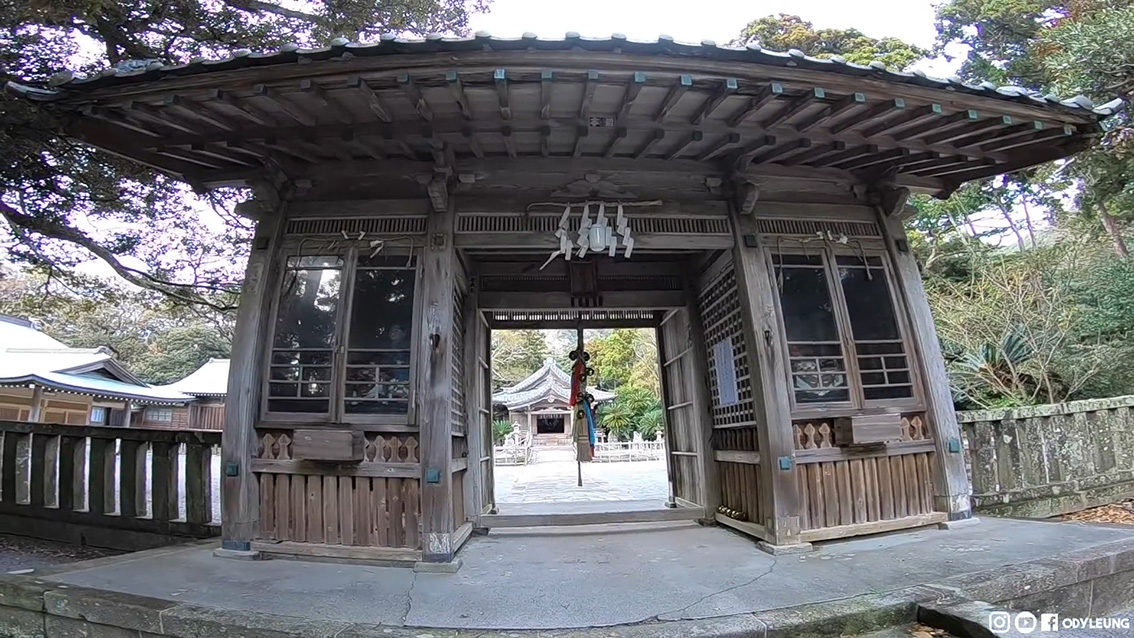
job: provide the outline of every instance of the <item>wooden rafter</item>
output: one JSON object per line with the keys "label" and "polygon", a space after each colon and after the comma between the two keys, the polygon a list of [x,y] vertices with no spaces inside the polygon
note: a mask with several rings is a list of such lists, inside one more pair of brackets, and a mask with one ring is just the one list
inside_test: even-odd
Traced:
{"label": "wooden rafter", "polygon": [[652,136],[634,155],[635,160],[645,157],[665,137],[665,133],[664,129],[658,129],[653,132]]}
{"label": "wooden rafter", "polygon": [[1005,115],[981,120],[947,131],[935,132],[931,135],[925,136],[924,141],[928,144],[942,144],[951,143],[975,134],[991,130],[1001,130],[1012,125],[1013,121],[1010,116]]}
{"label": "wooden rafter", "polygon": [[[829,127],[829,133],[836,134],[863,125],[869,124],[873,122],[872,126],[880,125],[884,122],[896,117],[905,112],[906,104],[900,97],[881,102],[867,108],[859,117],[846,119]],[[877,119],[882,119],[878,122],[874,122]]]}
{"label": "wooden rafter", "polygon": [[541,73],[541,101],[540,118],[545,121],[551,117],[551,104],[554,81],[554,72],[551,70],[543,70]]}
{"label": "wooden rafter", "polygon": [[433,121],[433,113],[424,96],[409,74],[400,74],[397,79],[398,84],[422,120],[429,121]]}
{"label": "wooden rafter", "polygon": [[222,109],[229,113],[243,118],[257,125],[268,127],[275,126],[276,122],[270,116],[251,105],[242,103],[238,98],[230,93],[220,89],[211,89],[208,94],[210,99],[204,104]]}
{"label": "wooden rafter", "polygon": [[709,160],[718,155],[727,149],[739,143],[741,138],[740,134],[736,133],[729,133],[720,137],[714,142],[707,147],[699,154],[695,157],[699,161],[704,161]]}
{"label": "wooden rafter", "polygon": [[898,131],[921,124],[926,121],[938,118],[943,115],[943,110],[940,104],[933,103],[922,107],[906,111],[899,115],[862,130],[862,135],[867,138],[884,134],[891,135]]}
{"label": "wooden rafter", "polygon": [[344,124],[349,124],[353,123],[354,119],[346,109],[333,98],[327,94],[325,90],[318,84],[312,80],[305,79],[300,82],[300,90],[309,97],[310,100],[317,104],[328,112],[340,122]]}
{"label": "wooden rafter", "polygon": [[739,89],[739,81],[735,78],[727,78],[721,86],[715,91],[710,94],[689,121],[696,126],[712,115],[721,104],[725,100]]}
{"label": "wooden rafter", "polygon": [[1056,140],[1074,135],[1075,131],[1074,127],[1067,125],[1056,128],[1048,129],[1035,133],[1028,137],[1021,137],[1010,140],[999,140],[988,145],[986,150],[999,153],[1021,147],[1049,141]]}
{"label": "wooden rafter", "polygon": [[473,115],[459,74],[456,70],[451,70],[446,73],[446,82],[455,102],[456,102],[463,117],[467,120],[473,119]]}
{"label": "wooden rafter", "polygon": [[608,143],[604,149],[603,156],[608,158],[613,156],[616,148],[619,142],[627,137],[629,131],[624,127],[619,127],[615,130],[615,134]]}
{"label": "wooden rafter", "polygon": [[777,138],[770,135],[764,135],[745,145],[740,149],[740,153],[735,163],[737,171],[742,172],[746,171],[757,155],[766,150],[776,146],[777,142]]}
{"label": "wooden rafter", "polygon": [[513,137],[513,130],[511,126],[502,126],[500,131],[503,138],[508,156],[513,159],[517,157],[517,151]]}
{"label": "wooden rafter", "polygon": [[831,104],[824,109],[810,117],[805,121],[796,126],[796,129],[802,133],[807,131],[822,123],[835,121],[842,116],[851,112],[866,104],[867,100],[864,94],[856,92],[846,96],[840,100]]}
{"label": "wooden rafter", "polygon": [[877,145],[869,144],[863,145],[848,149],[842,152],[827,156],[819,160],[811,162],[810,166],[823,167],[835,166],[850,161],[878,153],[879,149]]}
{"label": "wooden rafter", "polygon": [[253,94],[259,99],[263,101],[274,105],[280,110],[304,127],[311,127],[316,125],[316,119],[310,114],[279,94],[273,89],[264,84],[258,84],[253,87]]}
{"label": "wooden rafter", "polygon": [[794,99],[778,113],[773,116],[768,120],[762,123],[763,127],[771,129],[786,123],[794,117],[810,107],[818,101],[825,99],[826,95],[822,88],[816,87],[806,93]]}
{"label": "wooden rafter", "polygon": [[163,109],[185,116],[191,121],[199,121],[225,131],[232,131],[236,129],[234,125],[209,111],[201,105],[178,95],[169,95],[163,102]]}
{"label": "wooden rafter", "polygon": [[501,118],[504,120],[510,120],[512,115],[510,103],[507,74],[505,69],[496,69],[493,74],[493,78],[497,94]]}
{"label": "wooden rafter", "polygon": [[776,82],[772,82],[762,88],[759,93],[751,98],[746,106],[734,115],[728,122],[730,127],[737,127],[747,118],[758,111],[771,102],[781,97],[784,93],[784,89],[782,85]]}
{"label": "wooden rafter", "polygon": [[583,146],[589,134],[589,128],[586,126],[577,126],[575,130],[575,140],[572,153],[572,157],[581,157]]}
{"label": "wooden rafter", "polygon": [[846,143],[838,141],[818,147],[813,148],[806,152],[796,155],[780,163],[791,166],[807,164],[814,161],[820,160],[830,155],[844,151],[846,148]]}
{"label": "wooden rafter", "polygon": [[185,125],[167,117],[164,117],[159,108],[143,102],[135,101],[130,103],[127,109],[127,118],[158,126],[160,130],[172,129],[195,136],[201,132],[191,125]]}
{"label": "wooden rafter", "polygon": [[701,142],[703,139],[703,132],[699,130],[694,130],[684,139],[665,155],[665,159],[672,160],[678,157],[691,146]]}
{"label": "wooden rafter", "polygon": [[782,160],[786,160],[795,155],[806,151],[812,147],[812,141],[806,138],[799,139],[773,148],[757,157],[758,163],[767,163],[777,159]]}
{"label": "wooden rafter", "polygon": [[394,121],[377,94],[362,78],[356,75],[348,78],[347,87],[355,90],[361,94],[364,98],[370,111],[380,120],[387,123]]}
{"label": "wooden rafter", "polygon": [[470,127],[466,127],[462,132],[462,133],[467,145],[474,156],[478,158],[484,158],[484,153],[483,148],[477,138],[475,130]]}
{"label": "wooden rafter", "polygon": [[963,149],[972,147],[977,148],[996,142],[1011,140],[1021,137],[1026,137],[1045,129],[1045,124],[1040,121],[1032,121],[1012,126],[1005,130],[993,130],[959,140],[956,146]]}
{"label": "wooden rafter", "polygon": [[592,102],[599,83],[599,72],[594,70],[587,70],[583,95],[578,112],[578,116],[580,120],[584,121],[588,118]]}
{"label": "wooden rafter", "polygon": [[692,75],[682,74],[679,78],[677,83],[672,86],[654,116],[654,122],[663,122],[685,93],[692,88],[693,84]]}
{"label": "wooden rafter", "polygon": [[932,117],[914,126],[904,127],[899,131],[892,134],[894,138],[900,140],[909,140],[916,139],[930,133],[944,133],[956,130],[980,121],[980,115],[974,110],[966,110],[939,117]]}
{"label": "wooden rafter", "polygon": [[879,152],[869,156],[850,160],[832,165],[838,168],[843,168],[849,170],[862,170],[873,166],[908,157],[911,154],[909,150],[902,148]]}
{"label": "wooden rafter", "polygon": [[617,114],[618,121],[621,121],[628,117],[629,113],[636,101],[641,90],[646,85],[646,73],[636,72],[633,75],[620,104]]}

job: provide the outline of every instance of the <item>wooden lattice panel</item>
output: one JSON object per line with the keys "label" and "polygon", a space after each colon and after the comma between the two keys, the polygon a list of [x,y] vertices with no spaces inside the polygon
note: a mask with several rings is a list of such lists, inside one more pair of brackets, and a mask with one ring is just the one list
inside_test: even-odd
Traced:
{"label": "wooden lattice panel", "polygon": [[714,449],[733,451],[758,451],[759,448],[757,428],[737,428],[714,432]]}
{"label": "wooden lattice panel", "polygon": [[458,285],[453,292],[453,316],[451,334],[451,364],[452,368],[451,391],[451,427],[453,433],[465,434],[467,430],[465,415],[465,408],[464,385],[465,380],[464,327],[464,297]]}
{"label": "wooden lattice panel", "polygon": [[797,467],[799,492],[801,507],[801,528],[806,530],[875,522],[928,514],[934,511],[932,481],[933,451],[822,462],[801,462]]}
{"label": "wooden lattice panel", "polygon": [[[365,433],[364,438],[365,443],[363,464],[370,462],[379,463],[419,463],[418,441],[416,435],[386,435],[375,433]],[[272,430],[259,433],[256,458],[271,460],[292,460],[291,447],[292,438],[290,430]]]}
{"label": "wooden lattice panel", "polygon": [[919,413],[903,415],[901,422],[902,436],[902,441],[915,441],[926,440],[932,438],[929,432],[925,419],[924,414]]}
{"label": "wooden lattice panel", "polygon": [[[731,265],[702,291],[699,300],[699,308],[705,332],[705,342],[708,348],[708,371],[713,427],[741,427],[758,425],[755,416],[748,356],[735,272]],[[722,363],[734,367],[737,386],[737,402],[731,405],[721,405],[721,389],[718,377],[715,344],[726,339],[731,340],[734,361]]]}
{"label": "wooden lattice panel", "polygon": [[[458,215],[458,232],[469,233],[498,233],[539,232],[554,233],[559,227],[562,211],[552,214],[462,214]],[[731,235],[731,228],[727,217],[691,216],[672,217],[643,214],[626,214],[633,233],[652,234],[690,234]],[[581,221],[580,208],[574,206],[567,222],[570,231],[577,231]],[[607,207],[607,216],[612,222],[617,210]],[[597,213],[597,207],[591,206],[592,221]]]}
{"label": "wooden lattice panel", "polygon": [[734,518],[759,524],[763,524],[763,514],[760,502],[760,478],[758,465],[727,462],[719,462],[718,467],[721,489],[721,503],[723,507],[733,511],[729,515]]}
{"label": "wooden lattice panel", "polygon": [[882,237],[879,227],[875,223],[822,221],[786,219],[757,219],[757,227],[762,234],[789,235],[804,235],[813,236],[820,233],[827,233],[847,235],[849,237]]}
{"label": "wooden lattice panel", "polygon": [[805,420],[793,422],[792,426],[795,449],[800,450],[823,449],[835,447],[834,442],[834,432],[831,423],[825,420]]}
{"label": "wooden lattice panel", "polygon": [[427,217],[423,216],[409,216],[389,217],[292,219],[288,221],[285,232],[289,235],[340,235],[345,232],[352,235],[362,232],[370,235],[381,234],[395,234],[400,235],[425,233]]}

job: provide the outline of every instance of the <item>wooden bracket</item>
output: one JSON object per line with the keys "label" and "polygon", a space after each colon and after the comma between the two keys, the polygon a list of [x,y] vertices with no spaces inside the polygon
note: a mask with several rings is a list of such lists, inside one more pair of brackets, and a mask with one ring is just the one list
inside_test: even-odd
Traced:
{"label": "wooden bracket", "polygon": [[759,198],[759,187],[754,183],[742,177],[734,177],[733,183],[734,187],[734,201],[737,211],[741,215],[751,215]]}
{"label": "wooden bracket", "polygon": [[427,182],[426,187],[434,212],[444,212],[448,210],[449,200],[448,179],[443,173],[437,173]]}
{"label": "wooden bracket", "polygon": [[872,205],[878,206],[886,217],[902,218],[910,193],[909,188],[888,185],[872,188],[869,194],[869,200]]}

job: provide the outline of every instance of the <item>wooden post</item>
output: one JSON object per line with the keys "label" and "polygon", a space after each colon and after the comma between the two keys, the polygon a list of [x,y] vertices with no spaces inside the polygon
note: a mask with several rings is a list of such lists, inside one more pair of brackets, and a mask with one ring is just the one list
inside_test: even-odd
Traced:
{"label": "wooden post", "polygon": [[122,427],[130,427],[131,423],[132,411],[132,404],[130,401],[126,401],[124,405],[123,418]]}
{"label": "wooden post", "polygon": [[276,278],[273,266],[282,238],[286,205],[278,204],[274,213],[266,215],[257,224],[244,280],[233,341],[225,411],[225,424],[222,437],[222,550],[251,551],[251,541],[259,532],[259,497],[257,480],[250,468],[257,444],[254,426],[259,412],[265,341],[268,328],[270,302]]}
{"label": "wooden post", "polygon": [[483,406],[483,393],[481,388],[483,377],[479,361],[480,357],[479,344],[481,325],[477,303],[477,280],[475,271],[468,273],[468,293],[466,297],[463,321],[464,343],[463,347],[465,372],[464,387],[466,430],[468,457],[464,484],[465,514],[474,519],[482,513],[483,505],[482,483],[484,478],[482,460],[485,436],[491,437],[491,433],[485,431],[484,420],[480,411]]}
{"label": "wooden post", "polygon": [[676,493],[676,458],[671,452],[675,443],[673,419],[669,413],[669,407],[673,404],[672,395],[668,388],[670,375],[665,368],[665,363],[668,359],[668,351],[666,347],[666,327],[659,325],[654,331],[658,357],[658,367],[662,408],[663,428],[667,449],[663,449],[666,462],[668,490],[668,497],[665,503],[665,507],[676,507],[675,497]]}
{"label": "wooden post", "polygon": [[957,421],[943,358],[933,319],[916,260],[910,251],[906,234],[899,218],[885,214],[881,209],[877,209],[879,224],[883,231],[889,255],[894,265],[897,289],[909,313],[912,330],[912,343],[923,371],[928,419],[934,429],[934,440],[937,462],[933,472],[934,504],[936,510],[948,513],[950,521],[972,518],[969,494],[969,482],[962,449],[960,427]]}
{"label": "wooden post", "polygon": [[33,390],[30,407],[28,422],[37,423],[42,422],[43,416],[43,390],[42,386],[34,385]]}
{"label": "wooden post", "polygon": [[455,217],[451,202],[448,210],[430,215],[427,225],[427,244],[422,255],[423,325],[416,336],[420,345],[419,356],[421,374],[419,380],[422,409],[419,413],[422,477],[421,500],[421,523],[423,535],[423,560],[427,562],[451,562],[454,550],[451,536],[454,531],[451,464],[452,448],[451,425],[452,381],[452,326],[454,309],[455,261],[456,257],[453,239]]}
{"label": "wooden post", "polygon": [[707,351],[704,328],[698,305],[698,292],[691,280],[686,280],[686,291],[688,302],[686,309],[689,327],[691,365],[687,368],[688,382],[692,390],[691,419],[698,423],[694,431],[698,433],[698,447],[701,478],[701,504],[705,506],[706,518],[712,520],[721,502],[721,494],[719,468],[715,460],[712,445],[712,437],[714,432],[708,381],[709,376]]}
{"label": "wooden post", "polygon": [[776,311],[774,277],[769,265],[753,215],[739,214],[734,205],[730,207],[736,241],[734,252],[736,278],[748,348],[749,365],[756,419],[762,424],[758,431],[761,454],[760,473],[767,514],[763,524],[768,535],[766,540],[773,545],[798,544],[800,531],[800,507],[790,414],[790,396],[787,382],[786,355],[779,336],[781,329]]}

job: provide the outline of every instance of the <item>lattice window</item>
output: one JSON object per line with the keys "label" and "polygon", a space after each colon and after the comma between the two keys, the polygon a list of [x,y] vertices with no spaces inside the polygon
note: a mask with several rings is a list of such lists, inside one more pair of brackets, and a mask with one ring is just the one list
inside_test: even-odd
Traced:
{"label": "lattice window", "polygon": [[823,255],[774,255],[773,259],[787,341],[791,386],[797,403],[847,402],[851,399],[845,357],[828,282]]}
{"label": "lattice window", "polygon": [[759,231],[764,234],[783,235],[806,235],[813,236],[819,233],[843,234],[849,237],[881,237],[881,232],[877,224],[865,222],[845,222],[781,219],[758,219],[757,224]]}
{"label": "lattice window", "polygon": [[865,400],[894,399],[913,397],[912,377],[890,292],[885,268],[881,258],[839,256],[836,261],[841,285],[846,302],[862,387]]}
{"label": "lattice window", "polygon": [[451,420],[452,432],[464,434],[467,430],[465,417],[464,386],[466,364],[464,348],[464,296],[458,284],[453,291],[453,319],[451,343],[451,354],[452,378],[451,387],[452,399],[451,404],[452,416]]}
{"label": "lattice window", "polygon": [[[709,384],[712,401],[713,427],[739,427],[756,425],[746,340],[744,332],[735,272],[731,265],[701,292],[699,305],[708,351]],[[731,383],[729,378],[719,379],[718,370],[730,368],[735,371],[735,402],[724,406],[721,401],[733,395],[731,388],[723,387],[723,383]],[[716,358],[722,352],[732,350],[732,361],[717,362]],[[715,345],[727,340],[730,347],[720,348]]]}
{"label": "lattice window", "polygon": [[[558,228],[562,212],[551,214],[509,215],[491,214],[463,214],[458,216],[458,232],[484,233],[543,232],[554,233]],[[661,234],[699,234],[728,235],[732,233],[728,217],[661,217],[645,215],[627,215],[634,233]],[[568,220],[568,227],[576,232],[582,219],[576,206]],[[591,207],[592,219],[597,213],[597,208]],[[613,215],[614,211],[608,207],[607,216]]]}
{"label": "lattice window", "polygon": [[421,234],[425,232],[427,218],[423,216],[409,216],[393,217],[347,218],[294,219],[287,222],[285,233],[289,235],[340,235],[344,232],[353,235],[362,232],[369,234],[395,234],[399,235],[414,234]]}

